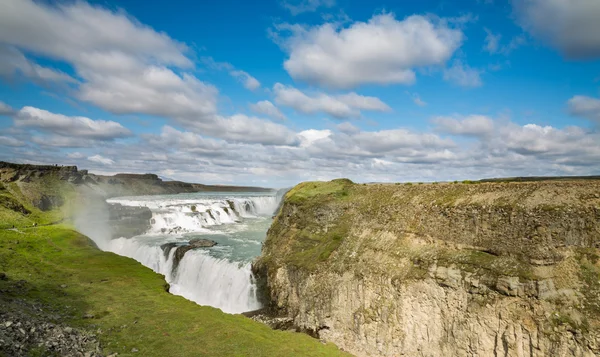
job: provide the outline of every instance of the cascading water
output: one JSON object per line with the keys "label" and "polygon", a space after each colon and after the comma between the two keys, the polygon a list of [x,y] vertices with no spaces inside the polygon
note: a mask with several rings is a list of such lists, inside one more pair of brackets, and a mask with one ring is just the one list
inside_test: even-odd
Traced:
{"label": "cascading water", "polygon": [[[257,297],[257,293],[250,267],[251,260],[260,254],[260,250],[273,214],[278,206],[280,197],[274,192],[271,194],[230,194],[202,193],[156,196],[143,196],[114,198],[106,202],[133,207],[146,207],[152,211],[151,227],[147,233],[131,238],[117,238],[104,243],[104,249],[136,260],[164,276],[170,286],[170,292],[201,304],[217,307],[228,313],[238,313],[255,310],[261,307]],[[198,238],[211,240],[217,243],[214,247],[185,250],[182,257],[178,255],[177,249]]]}

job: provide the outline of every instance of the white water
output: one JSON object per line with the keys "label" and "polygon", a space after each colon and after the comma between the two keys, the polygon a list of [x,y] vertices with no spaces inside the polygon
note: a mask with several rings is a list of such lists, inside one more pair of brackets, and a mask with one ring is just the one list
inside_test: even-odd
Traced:
{"label": "white water", "polygon": [[[163,274],[170,285],[170,292],[182,296],[199,304],[213,306],[229,313],[238,313],[255,310],[261,307],[257,297],[256,288],[250,267],[251,260],[260,254],[261,244],[265,237],[273,214],[279,203],[277,195],[235,194],[197,194],[127,197],[111,199],[106,202],[120,204],[126,206],[146,206],[152,211],[152,227],[146,234],[131,238],[116,238],[103,245],[104,249],[136,260],[158,273]],[[215,247],[190,250],[181,259],[176,269],[173,270],[175,247],[166,254],[160,245],[173,242],[184,244],[195,238],[202,238],[214,240],[219,244]]]}

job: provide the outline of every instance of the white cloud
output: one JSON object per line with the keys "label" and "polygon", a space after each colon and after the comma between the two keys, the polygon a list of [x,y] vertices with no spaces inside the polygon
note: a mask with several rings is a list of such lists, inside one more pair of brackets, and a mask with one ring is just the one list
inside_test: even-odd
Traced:
{"label": "white cloud", "polygon": [[444,70],[444,79],[462,87],[479,87],[483,85],[483,83],[480,76],[481,72],[480,70],[474,69],[464,64],[459,60],[455,60],[452,66]]}
{"label": "white cloud", "polygon": [[250,104],[250,109],[256,113],[263,114],[276,119],[281,120],[285,120],[286,118],[284,114],[274,105],[269,100],[263,100],[265,101],[260,101],[254,104]]}
{"label": "white cloud", "polygon": [[85,157],[85,155],[79,152],[71,152],[67,154],[66,157],[72,159],[81,159]]}
{"label": "white cloud", "polygon": [[261,86],[260,82],[255,78],[246,72],[244,71],[239,70],[235,70],[230,72],[231,75],[236,78],[243,84],[245,88],[253,91],[257,89]]}
{"label": "white cloud", "polygon": [[414,15],[400,21],[396,20],[393,14],[381,14],[372,17],[368,22],[356,22],[348,27],[340,27],[329,23],[314,27],[305,27],[298,25],[279,26],[278,31],[291,30],[291,36],[280,41],[283,46],[289,53],[289,57],[283,65],[293,78],[332,88],[350,88],[369,83],[384,84],[400,83],[409,85],[416,81],[415,68],[427,66],[443,65],[461,45],[464,34],[458,29],[451,28],[447,21]]}
{"label": "white cloud", "polygon": [[116,164],[114,163],[116,162],[111,159],[104,157],[100,155],[95,155],[87,158],[87,160],[94,162],[99,163],[103,165],[108,165],[108,166]]}
{"label": "white cloud", "polygon": [[0,102],[0,116],[6,115],[10,115],[14,114],[14,110],[8,105],[1,101]]}
{"label": "white cloud", "polygon": [[503,45],[500,43],[502,36],[501,34],[495,34],[487,28],[484,28],[486,35],[484,49],[491,54],[496,54],[498,53],[506,55],[510,54],[514,50],[523,45],[526,41],[524,35],[520,35],[513,37],[509,43],[505,45]]}
{"label": "white cloud", "polygon": [[499,42],[502,36],[500,34],[496,34],[492,33],[489,29],[485,28],[486,36],[484,49],[490,53],[497,53],[499,49]]}
{"label": "white cloud", "polygon": [[[187,47],[164,34],[157,32],[133,19],[121,11],[115,12],[82,2],[61,3],[55,6],[29,0],[6,0],[0,15],[0,43],[55,60],[65,61],[72,66],[82,82],[74,95],[81,100],[89,102],[114,113],[140,113],[170,117],[181,116],[193,116],[200,120],[208,120],[216,113],[217,91],[214,87],[201,81],[184,70],[193,69],[193,63],[187,56]],[[61,76],[55,70],[37,68],[38,75],[44,77]],[[182,69],[176,73],[172,67]]]}
{"label": "white cloud", "polygon": [[204,134],[224,139],[231,142],[250,143],[258,143],[266,145],[298,145],[298,139],[293,131],[285,126],[258,118],[254,117],[249,117],[242,114],[237,114],[229,117],[218,116],[212,122],[208,123],[200,121],[193,123],[188,123],[188,126],[199,130]]}
{"label": "white cloud", "polygon": [[297,134],[300,138],[301,142],[300,146],[305,147],[310,145],[316,141],[327,138],[333,133],[329,130],[322,130],[308,129],[310,130],[305,130]]}
{"label": "white cloud", "polygon": [[322,7],[329,8],[335,6],[335,0],[282,0],[281,5],[289,11],[293,16],[306,12],[313,12]]}
{"label": "white cloud", "polygon": [[20,127],[25,127],[60,135],[68,137],[76,137],[77,140],[85,141],[86,139],[101,140],[112,140],[132,136],[131,132],[120,124],[114,121],[94,120],[84,117],[71,117],[52,113],[48,111],[32,107],[27,106],[18,111],[14,117],[15,126]]}
{"label": "white cloud", "polygon": [[427,133],[416,133],[403,129],[394,129],[390,130],[384,130],[373,132],[361,132],[352,136],[353,140],[363,149],[371,153],[382,153],[391,152],[399,149],[440,148],[446,148],[454,146],[451,140],[441,138],[436,135]]}
{"label": "white cloud", "polygon": [[89,148],[97,146],[99,143],[98,141],[87,139],[83,139],[79,137],[75,136],[51,135],[45,135],[41,136],[31,136],[29,141],[38,145],[43,148]]}
{"label": "white cloud", "polygon": [[561,51],[566,56],[575,58],[600,56],[600,20],[600,2],[596,0],[512,0],[515,13],[520,25],[534,36],[538,38]]}
{"label": "white cloud", "polygon": [[38,83],[43,84],[54,82],[77,83],[77,80],[65,73],[42,66],[28,59],[17,49],[6,46],[0,45],[0,76],[7,78],[10,78],[18,74],[22,75]]}
{"label": "white cloud", "polygon": [[162,116],[171,118],[180,117],[195,117],[199,120],[209,117],[217,113],[217,89],[188,74],[178,75],[166,67],[148,66],[139,68],[133,68],[125,73],[108,75],[100,72],[89,73],[87,77],[90,81],[83,84],[80,88],[79,98],[85,101],[91,102],[111,112],[120,114],[139,113]]}
{"label": "white cloud", "polygon": [[7,146],[16,147],[25,146],[26,144],[25,142],[12,137],[6,136],[0,136],[0,146]]}
{"label": "white cloud", "polygon": [[391,111],[390,107],[379,99],[380,98],[359,95],[354,92],[332,96],[322,93],[316,93],[310,96],[295,88],[290,86],[286,86],[280,83],[276,83],[273,88],[275,96],[275,102],[280,105],[288,106],[299,112],[306,114],[315,114],[321,112],[326,113],[338,119],[359,117],[361,114],[361,110],[378,111]]}
{"label": "white cloud", "polygon": [[159,62],[180,66],[191,67],[192,63],[184,54],[186,46],[173,40],[163,33],[159,33],[135,21],[122,12],[114,12],[82,2],[51,6],[29,0],[4,0],[3,10],[0,14],[0,42],[9,43],[33,52],[49,55],[54,58],[77,62],[78,58],[104,51],[127,55],[132,57],[143,56]]}
{"label": "white cloud", "polygon": [[186,149],[196,153],[208,153],[216,151],[224,150],[226,146],[224,142],[203,137],[200,135],[190,132],[183,132],[169,126],[164,126],[161,131],[160,135],[146,135],[145,138],[149,143],[158,147],[170,147],[174,146]]}
{"label": "white cloud", "polygon": [[428,104],[423,100],[422,100],[420,96],[416,93],[412,93],[407,91],[405,93],[410,97],[414,104],[421,107],[424,107]]}
{"label": "white cloud", "polygon": [[470,115],[462,118],[444,117],[438,117],[433,119],[432,122],[436,125],[435,130],[442,133],[455,135],[478,136],[484,136],[491,135],[494,130],[494,122],[491,118],[481,115]]}
{"label": "white cloud", "polygon": [[341,132],[349,135],[357,133],[361,130],[349,122],[344,122],[337,125],[336,128]]}
{"label": "white cloud", "polygon": [[[66,158],[69,149],[51,150],[30,140],[24,147],[5,146],[0,152],[0,160],[44,163],[67,163],[105,173],[128,172],[169,172],[169,177],[195,182],[248,184],[262,182],[261,185],[289,186],[299,181],[340,177],[348,177],[359,182],[378,181],[434,181],[488,177],[535,175],[594,174],[600,167],[600,133],[577,127],[558,128],[533,124],[519,125],[504,119],[500,120],[478,115],[446,117],[455,121],[441,121],[438,130],[444,125],[448,129],[437,134],[401,129],[363,131],[346,122],[339,124],[335,130],[306,130],[292,134],[292,144],[262,145],[263,128],[250,131],[246,135],[256,137],[257,143],[209,138],[209,133],[200,134],[164,126],[160,134],[144,135],[138,141],[122,141],[104,145],[88,140],[93,146],[86,148],[86,154],[75,151]],[[456,142],[444,136],[450,132],[454,135],[470,135],[473,140]],[[244,131],[254,123],[250,123],[247,127],[242,126],[239,131]],[[281,136],[277,135],[277,142],[281,143]]]}
{"label": "white cloud", "polygon": [[583,96],[578,95],[571,98],[568,102],[569,111],[573,115],[584,117],[596,122],[600,125],[600,99]]}

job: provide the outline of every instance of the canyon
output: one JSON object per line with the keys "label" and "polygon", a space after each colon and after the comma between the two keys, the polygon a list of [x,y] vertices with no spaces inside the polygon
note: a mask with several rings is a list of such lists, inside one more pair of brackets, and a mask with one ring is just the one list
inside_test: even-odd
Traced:
{"label": "canyon", "polygon": [[268,233],[261,256],[252,268],[263,285],[265,303],[270,307],[272,316],[289,320],[292,325],[357,356],[595,356],[600,354],[600,180],[561,180],[518,182],[514,181],[417,184],[358,184],[342,179],[329,182],[304,182],[289,192]]}

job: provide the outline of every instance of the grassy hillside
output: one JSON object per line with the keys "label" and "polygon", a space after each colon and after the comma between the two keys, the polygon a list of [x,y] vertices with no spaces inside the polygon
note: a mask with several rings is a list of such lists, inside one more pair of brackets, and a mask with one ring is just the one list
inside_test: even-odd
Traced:
{"label": "grassy hillside", "polygon": [[[68,222],[55,225],[31,227],[34,223],[41,224],[53,222],[61,217],[61,210],[41,211],[34,207],[19,190],[18,185],[0,186],[0,318],[16,312],[95,334],[100,342],[104,354],[155,356],[344,356],[334,345],[326,345],[304,334],[276,331],[240,315],[229,315],[211,307],[203,307],[167,292],[163,277],[131,259],[100,251],[88,238],[74,231]],[[51,355],[43,347],[29,346],[31,356]],[[0,344],[0,357],[4,353]]]}

